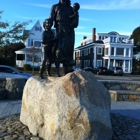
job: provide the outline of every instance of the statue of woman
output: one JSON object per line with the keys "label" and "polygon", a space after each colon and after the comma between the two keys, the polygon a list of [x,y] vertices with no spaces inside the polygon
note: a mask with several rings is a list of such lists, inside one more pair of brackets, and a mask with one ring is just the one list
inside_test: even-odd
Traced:
{"label": "statue of woman", "polygon": [[60,76],[59,71],[59,67],[60,63],[63,63],[64,71],[65,75],[68,71],[69,64],[70,65],[73,61],[73,57],[74,45],[75,37],[74,28],[71,26],[70,25],[72,21],[72,18],[70,18],[74,13],[73,9],[70,5],[70,0],[60,0],[59,3],[52,6],[51,11],[50,17],[53,21],[54,22],[54,26],[56,29],[56,35],[57,41],[56,58],[56,67],[57,75]]}

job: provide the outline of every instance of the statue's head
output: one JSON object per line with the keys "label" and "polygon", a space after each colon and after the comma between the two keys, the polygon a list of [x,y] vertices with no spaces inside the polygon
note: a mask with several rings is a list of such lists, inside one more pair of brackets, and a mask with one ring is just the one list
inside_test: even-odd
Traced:
{"label": "statue's head", "polygon": [[49,18],[45,19],[45,21],[43,23],[44,30],[45,29],[51,29],[51,28],[53,24],[53,22],[51,18]]}
{"label": "statue's head", "polygon": [[73,9],[74,11],[78,11],[80,8],[80,7],[79,3],[74,3],[73,5]]}
{"label": "statue's head", "polygon": [[71,4],[71,0],[59,0],[59,3],[66,3],[66,5],[70,6]]}

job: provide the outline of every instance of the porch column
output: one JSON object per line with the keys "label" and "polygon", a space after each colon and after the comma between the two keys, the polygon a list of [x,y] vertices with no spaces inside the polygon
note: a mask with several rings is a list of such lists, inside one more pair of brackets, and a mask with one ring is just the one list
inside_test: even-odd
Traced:
{"label": "porch column", "polygon": [[105,66],[105,59],[103,59],[103,66]]}
{"label": "porch column", "polygon": [[110,59],[108,59],[108,70],[110,67]]}
{"label": "porch column", "polygon": [[116,56],[116,47],[114,47],[114,56]]}
{"label": "porch column", "polygon": [[130,72],[132,72],[132,58],[130,61]]}
{"label": "porch column", "polygon": [[111,47],[109,47],[108,50],[108,55],[111,56]]}
{"label": "porch column", "polygon": [[113,66],[114,68],[116,64],[116,60],[114,59]]}
{"label": "porch column", "polygon": [[123,60],[123,70],[125,73],[125,60]]}
{"label": "porch column", "polygon": [[94,45],[94,69],[96,66],[96,60],[97,62],[96,58],[96,54],[97,56],[96,51],[96,47]]}
{"label": "porch column", "polygon": [[129,60],[128,65],[128,72],[131,72],[131,65],[130,61],[132,60]]}

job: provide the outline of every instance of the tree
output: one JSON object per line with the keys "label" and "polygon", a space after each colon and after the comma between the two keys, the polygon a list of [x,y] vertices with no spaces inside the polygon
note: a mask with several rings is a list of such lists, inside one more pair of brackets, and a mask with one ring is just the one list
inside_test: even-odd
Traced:
{"label": "tree", "polygon": [[30,61],[31,59],[32,65],[32,72],[34,75],[34,63],[36,63],[40,62],[40,58],[39,55],[40,57],[39,53],[41,53],[41,49],[39,48],[37,48],[33,45],[29,50],[27,56]]}
{"label": "tree", "polygon": [[134,48],[133,52],[134,50],[134,55],[138,55],[140,52],[140,26],[136,28],[135,27],[134,31],[133,31],[130,39],[134,39],[134,45],[137,47],[135,48]]}
{"label": "tree", "polygon": [[23,22],[16,21],[13,25],[9,24],[11,23],[7,21],[2,21],[2,17],[1,16],[3,12],[4,11],[0,11],[0,64],[9,65],[14,66],[15,64],[15,51],[21,49],[25,47],[26,46],[22,43],[27,39],[28,35],[27,34],[23,36],[23,31],[25,28],[31,21]]}
{"label": "tree", "polygon": [[140,69],[139,71],[140,65],[140,26],[136,28],[133,30],[133,31],[130,39],[134,39],[134,45],[136,46],[133,50],[134,57],[133,58],[133,73],[137,73],[140,74]]}
{"label": "tree", "polygon": [[31,21],[23,22],[22,23],[18,21],[17,21],[12,25],[10,25],[10,22],[6,21],[2,21],[2,19],[1,15],[3,12],[4,11],[0,11],[0,47],[8,46],[12,43],[17,43],[22,42],[29,36],[23,36],[23,31],[25,28]]}

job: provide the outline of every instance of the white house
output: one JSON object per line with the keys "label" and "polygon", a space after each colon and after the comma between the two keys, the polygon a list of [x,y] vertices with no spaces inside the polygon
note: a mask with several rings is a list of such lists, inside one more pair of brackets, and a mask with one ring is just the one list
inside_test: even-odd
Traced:
{"label": "white house", "polygon": [[42,34],[44,30],[42,25],[40,24],[39,19],[35,24],[31,29],[32,30],[24,30],[24,33],[22,34],[27,35],[27,34],[29,35],[27,39],[26,39],[24,43],[26,47],[23,49],[16,51],[15,50],[16,56],[16,65],[19,67],[23,67],[24,64],[30,64],[31,66],[35,65],[33,66],[40,66],[41,58],[41,53],[42,43],[41,45]]}
{"label": "white house", "polygon": [[75,56],[76,64],[80,66],[81,67],[91,66],[92,67],[106,66],[108,68],[116,66],[124,68],[123,69],[124,73],[131,73],[132,71],[132,64],[133,52],[133,48],[135,47],[133,44],[133,40],[130,40],[130,36],[125,35],[121,35],[118,33],[113,31],[108,33],[99,33],[95,34],[96,30],[97,29],[93,28],[92,36],[88,38],[84,37],[84,38],[81,43],[81,46],[75,48]]}

